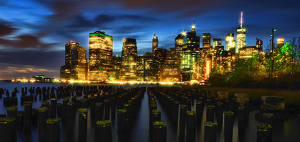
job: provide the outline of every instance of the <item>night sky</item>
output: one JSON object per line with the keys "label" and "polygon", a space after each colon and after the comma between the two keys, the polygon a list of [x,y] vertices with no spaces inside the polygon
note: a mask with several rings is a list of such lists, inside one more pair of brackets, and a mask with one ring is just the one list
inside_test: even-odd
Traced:
{"label": "night sky", "polygon": [[224,44],[225,35],[230,32],[236,34],[236,29],[240,24],[240,13],[242,10],[244,14],[244,18],[243,26],[247,27],[246,42],[246,46],[255,46],[255,38],[262,38],[265,46],[269,41],[272,28],[276,28],[275,39],[284,37],[287,42],[294,37],[300,37],[300,0],[253,0],[249,1],[237,0],[125,0],[20,0],[1,0],[0,6],[0,79],[29,78],[35,75],[45,75],[45,77],[59,77],[59,69],[64,63],[64,44],[72,40],[78,42],[88,50],[88,34],[99,30],[103,30],[109,35],[114,36],[113,49],[113,55],[121,54],[123,38],[136,38],[137,42],[138,54],[140,55],[146,52],[151,52],[152,45],[151,44],[153,35],[156,34],[159,40],[159,47],[169,48],[174,46],[175,37],[183,31],[190,31],[194,17],[197,35],[202,37],[202,33],[211,33],[212,38],[221,38]]}

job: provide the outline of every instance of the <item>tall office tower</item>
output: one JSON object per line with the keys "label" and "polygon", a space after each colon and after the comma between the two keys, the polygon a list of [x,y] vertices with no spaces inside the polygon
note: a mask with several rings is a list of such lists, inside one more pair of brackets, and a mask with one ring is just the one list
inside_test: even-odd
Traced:
{"label": "tall office tower", "polygon": [[226,51],[234,51],[235,49],[235,45],[234,34],[232,33],[228,33],[225,38],[225,45]]}
{"label": "tall office tower", "polygon": [[203,33],[203,49],[207,49],[211,47],[211,34],[209,33]]}
{"label": "tall office tower", "polygon": [[[284,44],[284,38],[278,38],[277,41],[277,47],[281,48]],[[275,46],[274,45],[274,47],[275,47]]]}
{"label": "tall office tower", "polygon": [[246,28],[242,26],[243,22],[243,12],[241,12],[241,23],[240,27],[237,28],[237,38],[236,38],[237,40],[235,53],[238,53],[238,50],[246,46]]}
{"label": "tall office tower", "polygon": [[263,49],[263,41],[260,39],[256,38],[256,48],[260,50],[261,52]]}
{"label": "tall office tower", "polygon": [[184,32],[180,34],[178,34],[178,35],[175,39],[175,47],[176,53],[177,53],[179,57],[178,56],[179,60],[182,56],[183,52],[183,46],[186,45],[186,41],[187,43],[186,38],[187,40],[186,35],[186,33]]}
{"label": "tall office tower", "polygon": [[220,52],[217,52],[216,59],[216,64],[215,68],[217,68],[223,73],[231,71],[232,58],[232,54],[231,51],[222,51],[220,55]]}
{"label": "tall office tower", "polygon": [[86,80],[86,49],[84,48],[74,41],[70,41],[69,43],[65,44],[65,65],[61,67],[60,72],[60,77],[61,79],[72,80]]}
{"label": "tall office tower", "polygon": [[111,72],[112,76],[110,77],[113,77],[109,79],[111,80],[120,79],[121,62],[122,62],[121,56],[117,55],[116,55],[112,57],[112,64],[113,66]]}
{"label": "tall office tower", "polygon": [[89,80],[92,81],[106,81],[109,79],[110,75],[110,70],[112,69],[112,65],[111,61],[112,57],[113,41],[113,37],[108,35],[103,31],[97,31],[93,33],[89,33]]}
{"label": "tall office tower", "polygon": [[178,59],[178,55],[175,48],[170,48],[165,59],[165,62],[162,67],[162,81],[179,81],[181,80],[180,73],[180,69]]}
{"label": "tall office tower", "polygon": [[193,23],[191,32],[189,32],[186,34],[186,38],[187,39],[183,38],[183,45],[187,44],[185,45],[187,46],[183,46],[183,50],[193,50],[191,51],[199,50],[200,38],[199,36],[196,36],[195,25],[194,23]]}
{"label": "tall office tower", "polygon": [[158,65],[157,76],[157,81],[162,81],[162,67],[164,63],[166,55],[167,55],[168,50],[163,48],[158,48],[156,51],[154,56],[155,56],[158,61]]}
{"label": "tall office tower", "polygon": [[136,75],[137,67],[137,44],[136,39],[126,38],[123,41],[122,53],[122,57],[121,74],[121,80],[132,81],[136,81],[137,77]]}
{"label": "tall office tower", "polygon": [[158,48],[158,37],[154,34],[152,42],[152,53],[155,54],[155,52]]}
{"label": "tall office tower", "polygon": [[247,46],[245,47],[240,49],[239,51],[239,55],[238,57],[240,61],[244,61],[252,57],[254,56],[252,55],[259,54],[263,53],[263,51],[257,48],[255,47],[257,46]]}
{"label": "tall office tower", "polygon": [[137,59],[137,81],[157,81],[158,77],[157,73],[158,71],[158,61],[156,56],[152,56],[154,55],[150,52],[145,52],[143,56],[138,56]]}
{"label": "tall office tower", "polygon": [[213,38],[213,49],[215,49],[221,47],[221,42],[222,40],[218,38]]}
{"label": "tall office tower", "polygon": [[181,69],[182,81],[190,81],[192,79],[192,75],[193,75],[195,69],[195,65],[197,64],[200,59],[200,50],[196,50],[194,51],[190,50],[186,50],[186,52],[185,50],[181,59],[180,65]]}
{"label": "tall office tower", "polygon": [[[181,54],[178,54],[178,59],[180,68],[181,78],[182,81],[190,81],[194,72],[195,63],[199,60],[199,56],[200,50],[199,46],[200,38],[199,36],[196,36],[195,26],[193,23],[192,28],[192,30],[185,35],[186,34],[182,34],[179,39],[183,38],[182,39],[182,50]],[[176,47],[176,41],[175,43],[175,49]],[[178,38],[179,37],[175,38],[178,39]],[[178,53],[177,50],[176,52]]]}

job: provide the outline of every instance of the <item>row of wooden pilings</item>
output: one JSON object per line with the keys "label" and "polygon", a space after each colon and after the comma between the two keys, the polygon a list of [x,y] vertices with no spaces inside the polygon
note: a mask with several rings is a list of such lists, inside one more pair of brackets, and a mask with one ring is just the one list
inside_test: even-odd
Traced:
{"label": "row of wooden pilings", "polygon": [[[238,130],[239,134],[244,134],[247,126],[249,115],[249,113],[252,109],[251,103],[249,103],[249,97],[245,94],[238,94],[234,96],[229,96],[227,92],[221,92],[206,91],[199,89],[185,89],[165,87],[157,87],[153,88],[148,88],[149,92],[156,98],[161,105],[165,111],[167,116],[171,119],[171,123],[176,126],[178,126],[178,130],[177,142],[195,142],[197,139],[197,134],[196,136],[197,129],[201,122],[203,115],[204,109],[206,105],[206,122],[204,122],[204,142],[216,142],[218,129],[221,129],[224,121],[224,138],[225,142],[232,142],[233,130],[233,123],[236,116],[238,120]],[[263,119],[262,123],[258,124],[257,129],[257,142],[272,142],[272,113],[264,113]],[[151,102],[148,104],[152,105]]]}
{"label": "row of wooden pilings", "polygon": [[[72,86],[60,86],[56,88],[54,87],[50,88],[49,86],[48,88],[44,87],[40,88],[41,87],[32,87],[28,90],[27,87],[23,88],[21,88],[21,92],[22,96],[20,97],[20,101],[21,105],[23,105],[25,101],[37,101],[37,97],[38,98],[40,102],[41,100],[46,101],[52,99],[50,98],[55,98],[59,99],[72,96],[82,96],[82,92],[84,94],[88,94],[95,93],[99,90],[103,90],[105,91],[112,88],[112,86],[106,86],[102,87],[96,86],[81,86],[76,85]],[[7,96],[3,98],[3,105],[8,107],[11,106],[17,106],[18,104],[18,97],[15,95],[19,92],[16,87],[10,96],[8,90],[4,91],[1,87],[0,89],[0,100],[5,91]],[[27,94],[27,89],[28,91],[31,94]],[[50,91],[50,90],[51,90],[51,94]]]}
{"label": "row of wooden pilings", "polygon": [[[132,126],[134,117],[135,117],[141,105],[141,101],[146,88],[120,89],[116,90],[104,88],[107,92],[97,93],[91,93],[88,95],[84,94],[83,86],[81,89],[77,89],[75,93],[63,92],[70,94],[70,98],[63,98],[63,104],[57,103],[57,95],[49,101],[42,102],[41,106],[37,109],[32,108],[32,101],[24,101],[24,111],[18,111],[18,106],[7,107],[7,115],[0,115],[0,141],[11,142],[17,142],[17,133],[22,133],[26,134],[30,133],[34,125],[37,125],[38,133],[38,141],[43,142],[59,142],[61,139],[60,133],[61,127],[66,134],[65,138],[69,141],[73,141],[75,115],[78,113],[78,142],[87,142],[87,123],[88,117],[91,117],[92,126],[95,128],[95,141],[100,142],[112,142],[112,132],[111,127],[115,120],[116,108],[117,110],[119,142],[128,141],[128,134]],[[94,89],[90,89],[91,92],[100,92],[94,87]]]}

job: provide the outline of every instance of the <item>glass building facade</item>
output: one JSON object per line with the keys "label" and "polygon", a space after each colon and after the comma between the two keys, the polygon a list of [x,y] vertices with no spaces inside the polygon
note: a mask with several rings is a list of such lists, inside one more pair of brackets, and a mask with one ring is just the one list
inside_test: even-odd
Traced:
{"label": "glass building facade", "polygon": [[225,50],[228,51],[234,51],[235,50],[235,46],[234,33],[228,33],[225,37]]}
{"label": "glass building facade", "polygon": [[137,77],[137,44],[136,39],[126,38],[123,41],[122,53],[122,57],[121,74],[121,80],[126,81],[136,81]]}
{"label": "glass building facade", "polygon": [[89,80],[92,81],[96,81],[100,82],[103,81],[107,81],[110,76],[110,71],[112,68],[112,63],[111,58],[112,60],[113,41],[113,37],[108,35],[103,31],[97,31],[89,34]]}
{"label": "glass building facade", "polygon": [[84,48],[74,41],[70,41],[69,43],[65,44],[65,65],[61,67],[60,72],[60,77],[61,79],[72,80],[79,80],[83,81],[86,80],[87,71],[86,68],[86,62],[87,64],[86,57],[86,49]]}

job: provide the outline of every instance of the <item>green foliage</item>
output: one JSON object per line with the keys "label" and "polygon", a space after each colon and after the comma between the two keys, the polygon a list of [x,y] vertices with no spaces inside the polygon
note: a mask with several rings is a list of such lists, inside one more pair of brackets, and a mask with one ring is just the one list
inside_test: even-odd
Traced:
{"label": "green foliage", "polygon": [[219,69],[213,68],[210,74],[209,79],[211,85],[214,86],[222,86],[226,85],[226,75],[221,73],[221,71]]}
{"label": "green foliage", "polygon": [[267,60],[268,66],[271,67],[272,59],[273,59],[273,66],[274,73],[273,71],[274,77],[279,78],[282,76],[289,74],[293,74],[298,70],[296,66],[297,62],[296,64],[295,59],[299,55],[295,53],[295,50],[293,46],[288,42],[287,41],[285,45],[281,47],[277,47],[273,54],[274,54],[273,57],[271,55]]}
{"label": "green foliage", "polygon": [[[297,79],[298,76],[300,76],[300,66],[299,62],[294,61],[299,55],[295,51],[294,47],[288,42],[283,46],[276,48],[273,53],[273,58],[271,52],[270,56],[265,57],[258,54],[253,54],[252,57],[245,60],[240,60],[233,63],[232,67],[231,72],[227,73],[223,73],[217,69],[212,69],[209,79],[211,85],[216,86],[242,87],[246,86],[261,87],[271,89],[273,89],[279,86],[285,86],[289,88],[293,88],[296,84],[300,85],[300,79]],[[272,59],[274,63],[273,74],[273,78],[269,78],[269,74],[271,71]]]}

